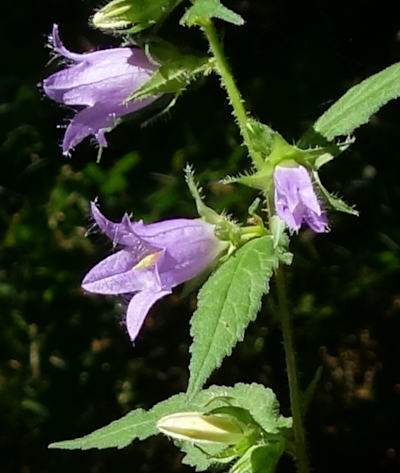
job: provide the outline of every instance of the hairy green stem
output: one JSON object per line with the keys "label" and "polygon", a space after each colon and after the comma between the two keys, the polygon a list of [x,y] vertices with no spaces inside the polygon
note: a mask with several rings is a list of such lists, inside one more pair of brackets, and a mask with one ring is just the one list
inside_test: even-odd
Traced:
{"label": "hairy green stem", "polygon": [[231,105],[233,109],[233,113],[235,117],[245,144],[256,168],[258,169],[262,166],[263,162],[261,155],[254,150],[249,134],[247,115],[240,92],[237,87],[224,54],[222,45],[214,26],[211,20],[207,20],[202,23],[202,29],[209,43],[210,50],[215,59],[216,69],[221,78],[221,82],[227,93]]}
{"label": "hairy green stem", "polygon": [[309,473],[310,469],[306,443],[305,431],[303,423],[303,415],[301,403],[301,395],[298,380],[293,332],[286,294],[285,277],[283,269],[281,265],[276,272],[276,283],[281,320],[287,372],[289,385],[291,410],[293,419],[293,426],[295,442],[296,464],[298,473]]}

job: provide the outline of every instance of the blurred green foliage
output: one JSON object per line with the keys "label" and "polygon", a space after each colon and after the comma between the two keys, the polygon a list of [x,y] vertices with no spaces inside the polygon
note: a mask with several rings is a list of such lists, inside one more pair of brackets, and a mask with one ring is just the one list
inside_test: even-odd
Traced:
{"label": "blurred green foliage", "polygon": [[[59,23],[67,47],[78,50],[118,44],[116,39],[88,29],[87,19],[98,2],[73,0],[34,2],[4,0],[1,23],[2,67],[0,85],[0,471],[6,473],[190,471],[179,463],[176,450],[164,439],[153,439],[120,451],[48,452],[47,443],[86,434],[135,407],[147,407],[186,388],[189,338],[189,317],[195,306],[195,294],[179,299],[179,290],[154,308],[133,348],[121,323],[125,301],[82,293],[79,282],[90,267],[112,250],[108,241],[91,228],[87,203],[97,197],[106,216],[117,221],[126,210],[147,221],[179,216],[195,217],[194,205],[183,182],[182,167],[190,161],[195,167],[209,204],[242,218],[255,195],[251,190],[218,184],[219,179],[248,165],[228,107],[215,77],[192,87],[167,115],[144,128],[140,124],[155,111],[122,125],[109,136],[110,145],[97,165],[95,148],[86,142],[78,147],[70,160],[62,157],[59,147],[63,131],[55,126],[66,122],[70,112],[43,98],[37,83],[58,67],[43,45],[53,22]],[[400,373],[398,368],[400,316],[400,201],[398,145],[400,104],[394,101],[358,132],[356,144],[321,173],[324,185],[358,207],[360,218],[330,214],[332,232],[318,237],[306,229],[291,244],[296,255],[290,282],[303,387],[310,382],[319,364],[325,368],[307,419],[314,469],[325,472],[399,472]],[[349,86],[400,59],[399,18],[392,3],[385,0],[378,5],[356,1],[293,3],[283,0],[233,0],[226,4],[246,19],[245,27],[223,26],[227,54],[252,114],[293,141]],[[288,415],[288,394],[278,316],[272,296],[240,345],[212,378],[212,383],[261,382],[274,389]],[[180,10],[162,27],[167,39],[187,45],[189,52],[205,49],[198,32],[177,26]],[[281,464],[279,472],[292,471],[290,462]]]}

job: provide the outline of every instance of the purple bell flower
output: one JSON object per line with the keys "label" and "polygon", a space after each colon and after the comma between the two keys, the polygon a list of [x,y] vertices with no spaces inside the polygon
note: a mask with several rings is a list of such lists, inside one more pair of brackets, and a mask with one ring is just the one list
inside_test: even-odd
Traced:
{"label": "purple bell flower", "polygon": [[304,221],[313,231],[320,233],[329,231],[326,214],[322,208],[314,191],[310,176],[306,168],[297,164],[292,166],[277,166],[274,171],[273,179],[274,177],[275,193],[274,198],[276,211],[279,217],[284,220],[290,230],[294,231],[298,231]]}
{"label": "purple bell flower", "polygon": [[101,294],[127,294],[132,296],[127,308],[126,319],[127,330],[132,341],[135,339],[151,306],[159,299],[171,293],[174,287],[196,276],[205,270],[226,247],[226,243],[218,240],[214,234],[214,226],[201,220],[181,219],[174,219],[146,225],[142,221],[132,222],[126,213],[120,223],[113,223],[103,216],[93,202],[91,208],[93,217],[100,230],[112,240],[114,245],[118,245],[122,248],[93,267],[82,281],[82,288],[90,292]]}
{"label": "purple bell flower", "polygon": [[47,96],[59,103],[81,107],[68,126],[65,133],[62,146],[63,154],[68,155],[70,150],[88,136],[93,134],[101,147],[107,147],[107,142],[103,133],[113,127],[118,118],[144,107],[152,102],[154,98],[123,103],[127,97],[149,79],[155,68],[149,61],[143,51],[138,48],[115,48],[80,54],[68,51],[61,42],[58,31],[58,26],[54,24],[52,35],[50,39],[54,50],[61,56],[70,61],[72,65],[48,77],[43,83],[43,89]]}

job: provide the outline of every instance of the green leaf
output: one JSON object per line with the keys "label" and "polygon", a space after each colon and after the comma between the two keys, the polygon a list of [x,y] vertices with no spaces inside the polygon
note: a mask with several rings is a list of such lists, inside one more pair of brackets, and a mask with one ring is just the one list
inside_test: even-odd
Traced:
{"label": "green leaf", "polygon": [[128,102],[134,100],[141,100],[149,97],[153,97],[165,93],[180,94],[185,90],[190,83],[200,75],[208,75],[212,70],[212,61],[208,58],[202,58],[190,55],[184,55],[169,61],[158,68],[147,82],[146,82],[125,100]]}
{"label": "green leaf", "polygon": [[219,0],[196,0],[193,6],[187,9],[184,15],[180,20],[180,24],[188,26],[199,25],[212,18],[217,18],[236,25],[243,25],[244,21],[242,17],[236,13],[222,5]]}
{"label": "green leaf", "polygon": [[316,122],[313,127],[315,132],[330,141],[339,136],[345,136],[349,135],[358,127],[368,122],[372,114],[376,112],[389,101],[400,96],[400,63],[397,63],[371,76],[350,89],[321,116]]}
{"label": "green leaf", "polygon": [[192,355],[190,366],[190,376],[188,392],[191,396],[199,391],[213,370],[219,367],[224,357],[231,354],[233,348],[237,342],[243,340],[245,330],[250,321],[254,320],[260,307],[263,294],[267,293],[269,288],[268,282],[272,275],[274,269],[278,264],[278,258],[274,251],[272,239],[269,235],[249,241],[215,271],[200,290],[198,298],[198,307],[191,320],[191,333],[194,339],[190,350]]}
{"label": "green leaf", "polygon": [[184,409],[186,400],[185,394],[179,394],[168,399],[158,404],[148,411],[141,409],[137,409],[132,411],[125,416],[83,437],[67,441],[57,442],[50,444],[48,448],[73,449],[78,449],[85,450],[95,448],[100,449],[116,447],[120,449],[126,446],[136,439],[142,440],[159,433],[156,425],[157,421],[162,417]]}
{"label": "green leaf", "polygon": [[[279,415],[279,405],[272,390],[254,383],[250,385],[239,383],[233,387],[213,386],[200,392],[191,399],[185,394],[179,394],[161,402],[148,411],[141,409],[136,409],[120,419],[83,437],[72,440],[53,443],[48,448],[70,449],[78,449],[86,450],[93,448],[101,449],[115,447],[120,449],[126,446],[136,439],[142,440],[159,433],[156,424],[162,417],[179,412],[192,411],[198,411],[207,412],[211,407],[215,408],[225,406],[229,400],[229,405],[240,407],[248,410],[256,422],[270,433],[275,433],[290,425],[291,420]],[[213,445],[207,447],[206,453],[195,452],[188,442],[182,442],[182,449],[187,452],[187,463],[205,466],[211,464],[210,456],[218,454],[221,450]]]}
{"label": "green leaf", "polygon": [[323,195],[330,205],[332,207],[336,210],[353,215],[358,216],[359,212],[355,209],[347,204],[340,198],[329,193],[327,189],[323,186],[321,182],[317,171],[313,171],[313,176],[319,188]]}

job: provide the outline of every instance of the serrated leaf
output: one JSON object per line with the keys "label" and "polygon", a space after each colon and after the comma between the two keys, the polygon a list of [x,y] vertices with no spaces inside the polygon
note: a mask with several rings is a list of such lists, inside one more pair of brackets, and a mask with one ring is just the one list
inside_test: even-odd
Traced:
{"label": "serrated leaf", "polygon": [[142,440],[153,435],[158,434],[158,430],[156,426],[157,421],[162,417],[181,410],[185,409],[186,398],[185,394],[179,394],[168,399],[156,405],[148,411],[141,409],[137,409],[132,411],[125,416],[83,437],[72,440],[52,443],[48,448],[71,449],[78,449],[85,450],[93,448],[102,449],[115,447],[120,449],[126,446],[136,439]]}
{"label": "serrated leaf", "polygon": [[243,25],[244,21],[241,16],[226,7],[218,0],[196,0],[193,6],[187,9],[184,15],[180,20],[180,24],[188,26],[199,25],[212,18],[216,18],[237,25]]}
{"label": "serrated leaf", "polygon": [[[279,406],[272,390],[254,383],[250,385],[239,383],[233,387],[213,386],[200,392],[191,399],[184,393],[176,395],[156,405],[148,411],[141,409],[133,410],[125,416],[83,437],[66,441],[52,443],[48,448],[55,448],[72,450],[77,449],[85,450],[94,448],[101,449],[116,447],[120,449],[126,446],[136,439],[142,440],[159,433],[156,424],[163,417],[177,412],[192,411],[207,411],[211,402],[213,407],[220,407],[226,405],[226,399],[229,399],[230,404],[248,410],[257,423],[266,428],[272,433],[278,432],[290,420],[279,415]],[[188,462],[210,465],[210,455],[217,454],[220,450],[212,446],[207,447],[209,453],[198,454],[191,449],[188,442],[184,442],[182,449],[188,453]],[[259,402],[258,407],[252,405]]]}
{"label": "serrated leaf", "polygon": [[315,132],[330,141],[339,136],[346,136],[351,134],[355,129],[369,121],[370,117],[389,101],[400,96],[400,63],[397,63],[371,76],[350,89],[321,116],[316,122],[313,127]]}
{"label": "serrated leaf", "polygon": [[250,321],[254,320],[260,307],[263,294],[267,293],[269,287],[268,282],[272,275],[274,269],[278,264],[278,259],[273,247],[273,241],[269,235],[249,241],[223,264],[216,271],[207,281],[199,292],[198,301],[198,307],[191,320],[191,332],[193,339],[191,349],[190,376],[188,393],[192,395],[199,391],[213,370],[219,367],[224,357],[231,354],[233,348],[238,342],[243,340],[245,330]]}
{"label": "serrated leaf", "polygon": [[142,100],[146,98],[153,97],[165,93],[179,94],[195,79],[200,75],[205,75],[209,74],[212,68],[209,58],[202,58],[190,55],[183,55],[179,59],[171,60],[161,66],[155,71],[153,75],[126,100],[128,102],[134,100]]}

